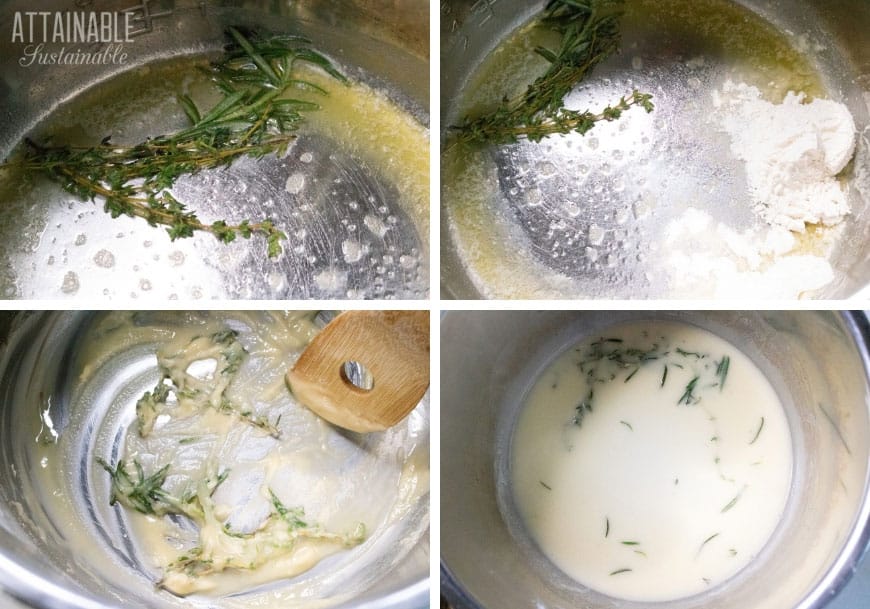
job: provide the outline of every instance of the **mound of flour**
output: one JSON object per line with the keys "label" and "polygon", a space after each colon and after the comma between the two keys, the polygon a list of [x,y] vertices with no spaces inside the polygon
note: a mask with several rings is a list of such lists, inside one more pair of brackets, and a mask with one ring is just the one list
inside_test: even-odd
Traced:
{"label": "mound of flour", "polygon": [[[665,227],[665,242],[668,246],[669,282],[677,295],[723,298],[799,298],[811,295],[835,279],[828,255],[842,231],[841,221],[850,211],[846,194],[837,177],[853,156],[856,144],[856,126],[846,105],[818,98],[807,104],[805,94],[789,92],[780,104],[765,101],[755,86],[727,81],[720,90],[713,93],[714,113],[710,118],[714,128],[729,135],[731,153],[744,163],[751,199],[757,219],[751,228],[739,230],[715,219],[705,211],[689,208]],[[813,239],[815,246],[808,252],[799,244],[797,234],[806,232],[808,224],[834,227]]]}
{"label": "mound of flour", "polygon": [[714,92],[714,106],[719,110],[718,125],[730,136],[732,153],[745,163],[748,182],[756,212],[769,224],[804,233],[806,224],[836,225],[849,213],[849,206],[844,192],[836,177],[853,157],[856,141],[856,128],[851,115],[845,105],[829,100],[817,99],[805,104],[805,94],[789,92],[781,104],[773,104],[763,99],[760,90],[744,83],[736,84],[729,80],[724,85],[721,92]]}

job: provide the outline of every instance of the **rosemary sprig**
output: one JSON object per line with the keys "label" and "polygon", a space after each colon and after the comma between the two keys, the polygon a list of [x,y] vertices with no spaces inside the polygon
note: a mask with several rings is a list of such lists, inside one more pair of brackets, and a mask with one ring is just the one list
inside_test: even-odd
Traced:
{"label": "rosemary sprig", "polygon": [[653,109],[652,96],[635,90],[599,112],[570,110],[564,107],[564,99],[578,83],[585,79],[598,64],[617,50],[620,41],[619,22],[623,12],[624,0],[550,0],[539,22],[541,26],[559,35],[561,40],[557,49],[550,49],[538,46],[534,52],[549,62],[548,70],[530,85],[523,94],[511,99],[505,98],[496,109],[476,118],[466,118],[464,123],[458,127],[458,141],[465,143],[512,143],[524,138],[536,143],[548,135],[573,133],[586,134],[599,122],[616,120],[633,106],[640,106],[650,113]]}
{"label": "rosemary sprig", "polygon": [[224,244],[259,233],[266,238],[268,257],[280,255],[286,235],[268,218],[257,221],[245,220],[234,225],[221,219],[207,224],[169,191],[180,177],[228,165],[245,155],[258,159],[270,154],[283,156],[306,112],[317,109],[318,104],[285,96],[290,90],[304,90],[325,95],[323,88],[299,78],[296,68],[299,63],[314,64],[341,81],[345,80],[326,58],[310,48],[308,39],[293,36],[247,37],[235,28],[229,28],[230,43],[222,60],[213,63],[207,72],[223,95],[222,99],[208,111],[198,108],[190,97],[183,95],[177,100],[190,121],[190,126],[172,135],[161,135],[132,146],[114,145],[110,135],[97,145],[86,147],[43,145],[26,138],[22,156],[6,164],[41,173],[57,182],[68,192],[84,200],[102,200],[105,211],[115,218],[123,215],[144,218],[151,226],[164,225],[172,240],[193,236],[196,231],[209,232]]}

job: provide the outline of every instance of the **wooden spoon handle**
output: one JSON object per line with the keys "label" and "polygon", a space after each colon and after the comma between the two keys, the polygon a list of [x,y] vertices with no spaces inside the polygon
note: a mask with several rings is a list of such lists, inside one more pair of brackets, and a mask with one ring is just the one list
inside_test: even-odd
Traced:
{"label": "wooden spoon handle", "polygon": [[[286,376],[288,385],[295,396],[306,406],[331,423],[358,432],[382,431],[400,422],[421,400],[429,385],[429,311],[348,311],[340,314],[315,337]],[[374,383],[370,390],[355,386],[344,372],[346,362],[358,362],[370,372]]]}

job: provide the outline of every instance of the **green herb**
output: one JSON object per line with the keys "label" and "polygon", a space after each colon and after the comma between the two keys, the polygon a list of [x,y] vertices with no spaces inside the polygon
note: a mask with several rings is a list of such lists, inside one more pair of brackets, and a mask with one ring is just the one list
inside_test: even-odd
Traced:
{"label": "green herb", "polygon": [[719,380],[720,392],[724,389],[725,382],[728,372],[730,364],[730,356],[723,356],[722,360],[718,363],[716,371],[716,375],[719,377],[720,381]]}
{"label": "green herb", "polygon": [[632,570],[631,568],[623,568],[614,571],[610,573],[611,576],[629,572],[633,571]]}
{"label": "green herb", "polygon": [[609,518],[606,518],[606,524],[604,537],[607,538],[609,535],[610,529],[610,525]]}
{"label": "green herb", "polygon": [[719,533],[715,533],[703,541],[699,549],[698,553],[700,553],[702,549],[703,550],[704,546],[714,539],[719,536]]}
{"label": "green herb", "polygon": [[721,509],[721,513],[724,513],[728,511],[733,508],[741,497],[744,489],[737,493],[737,494],[732,500]]}
{"label": "green herb", "polygon": [[550,491],[552,491],[552,488],[548,485],[542,481],[539,480],[539,482],[541,485],[541,486]]}
{"label": "green herb", "polygon": [[614,121],[633,106],[641,106],[648,112],[653,111],[652,96],[635,90],[600,112],[571,110],[564,107],[564,99],[576,85],[585,79],[598,64],[617,50],[620,40],[619,23],[624,7],[624,0],[550,0],[539,22],[540,26],[562,37],[557,49],[536,47],[534,52],[551,64],[546,72],[529,85],[524,93],[512,99],[505,98],[495,110],[475,118],[466,117],[465,121],[459,128],[458,141],[466,143],[512,143],[524,138],[536,143],[548,135],[573,133],[586,134],[600,121]]}
{"label": "green herb", "polygon": [[760,424],[753,438],[749,443],[750,445],[754,444],[757,440],[764,426],[765,421],[764,417],[761,417]]}
{"label": "green herb", "polygon": [[292,529],[303,528],[308,526],[302,517],[304,517],[304,511],[301,507],[293,508],[287,508],[278,498],[272,489],[269,489],[270,498],[278,516]]}
{"label": "green herb", "polygon": [[110,506],[118,502],[143,514],[150,515],[160,515],[165,513],[165,501],[168,496],[162,488],[169,468],[168,464],[146,477],[142,465],[134,459],[135,476],[128,472],[123,461],[119,461],[114,468],[101,458],[96,458],[99,465],[110,475],[112,490],[110,498]]}
{"label": "green herb", "polygon": [[581,426],[586,414],[592,412],[592,402],[594,398],[594,389],[590,389],[587,395],[575,408],[575,414],[572,420],[573,425]]}
{"label": "green herb", "polygon": [[[170,356],[160,355],[158,361],[162,377],[152,392],[146,392],[138,402],[136,408],[139,432],[142,437],[147,437],[152,431],[157,416],[170,408],[169,399],[171,393],[180,401],[191,402],[199,408],[212,408],[229,416],[237,416],[246,423],[263,431],[276,438],[280,438],[280,431],[277,426],[280,418],[274,423],[246,408],[241,408],[227,397],[227,393],[248,354],[239,340],[237,332],[228,329],[208,335],[194,337],[186,347]],[[185,372],[192,362],[208,358],[215,358],[217,374],[212,378],[204,380],[196,378]]]}
{"label": "green herb", "polygon": [[306,112],[319,108],[317,104],[286,96],[294,89],[326,94],[321,87],[299,78],[296,68],[301,62],[318,66],[341,81],[345,80],[326,58],[310,48],[308,40],[296,36],[248,37],[231,27],[228,31],[231,41],[222,60],[213,64],[208,73],[224,97],[210,110],[201,109],[185,94],[177,99],[191,125],[172,135],[160,135],[133,146],[114,145],[109,135],[96,145],[84,147],[45,145],[27,139],[21,157],[7,163],[28,171],[41,172],[60,184],[68,192],[84,200],[103,201],[104,210],[114,218],[124,215],[143,218],[152,226],[164,225],[172,240],[189,237],[198,231],[210,233],[225,244],[260,233],[266,240],[268,257],[280,255],[286,235],[269,219],[246,220],[233,224],[223,220],[206,223],[170,192],[179,177],[229,165],[245,155],[257,159],[272,154],[283,156]]}
{"label": "green herb", "polygon": [[640,542],[634,541],[622,541],[620,542],[622,545],[631,546],[635,546],[640,545]]}
{"label": "green herb", "polygon": [[620,423],[625,426],[630,430],[633,431],[633,428],[631,424],[625,421],[621,420]]}
{"label": "green herb", "polygon": [[151,431],[158,415],[162,412],[169,395],[169,387],[164,382],[165,377],[162,377],[158,382],[153,391],[147,392],[137,401],[136,408],[137,423],[140,435],[143,437],[147,436]]}
{"label": "green herb", "polygon": [[[626,372],[624,383],[630,381],[640,369],[652,362],[664,361],[664,367],[659,387],[664,387],[671,367],[685,369],[686,367],[676,361],[688,358],[699,361],[709,358],[708,354],[688,351],[678,348],[671,351],[662,337],[662,343],[656,342],[646,348],[642,348],[626,345],[623,339],[602,337],[590,343],[585,349],[574,349],[578,356],[577,366],[586,379],[588,392],[575,408],[575,413],[571,420],[574,425],[581,426],[587,414],[594,410],[595,384],[612,382]],[[720,378],[712,373],[712,366],[697,365],[701,368],[688,384],[677,404],[693,405],[701,401],[698,393],[715,385],[711,384],[714,378]],[[622,423],[632,430],[631,424]]]}
{"label": "green herb", "polygon": [[695,376],[686,386],[684,393],[678,401],[677,404],[684,404],[688,405],[697,403],[699,401],[698,397],[694,395],[694,391],[699,380],[700,376]]}

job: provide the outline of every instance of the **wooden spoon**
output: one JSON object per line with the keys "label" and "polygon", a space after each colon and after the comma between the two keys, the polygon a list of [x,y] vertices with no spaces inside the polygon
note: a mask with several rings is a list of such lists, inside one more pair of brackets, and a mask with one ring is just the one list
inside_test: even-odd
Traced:
{"label": "wooden spoon", "polygon": [[[423,397],[429,385],[429,311],[348,311],[340,314],[316,335],[286,376],[287,383],[295,397],[304,405],[326,420],[338,426],[357,432],[383,431],[404,419]],[[373,382],[369,390],[358,386],[349,377],[346,366],[349,361],[361,364],[370,374]]]}

